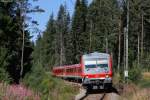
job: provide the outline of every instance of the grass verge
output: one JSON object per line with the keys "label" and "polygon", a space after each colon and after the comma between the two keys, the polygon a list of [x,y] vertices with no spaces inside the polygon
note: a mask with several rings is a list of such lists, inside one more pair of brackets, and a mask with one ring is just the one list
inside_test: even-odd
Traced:
{"label": "grass verge", "polygon": [[43,72],[37,73],[31,75],[31,74],[28,75],[24,81],[25,84],[32,89],[33,89],[33,91],[40,93],[41,100],[74,100],[75,95],[78,93],[78,88],[76,88],[73,86],[67,84],[61,79],[55,78],[50,75],[51,74],[44,71]]}

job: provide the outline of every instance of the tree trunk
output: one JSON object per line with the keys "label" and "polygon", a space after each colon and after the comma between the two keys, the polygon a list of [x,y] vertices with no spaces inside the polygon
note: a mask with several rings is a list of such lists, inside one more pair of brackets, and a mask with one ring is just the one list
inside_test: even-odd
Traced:
{"label": "tree trunk", "polygon": [[141,57],[143,57],[143,40],[144,34],[143,21],[143,13],[142,16],[142,26],[141,39]]}
{"label": "tree trunk", "polygon": [[140,36],[138,32],[138,66],[139,68],[140,56]]}
{"label": "tree trunk", "polygon": [[22,46],[21,59],[21,63],[20,76],[20,81],[21,81],[23,73],[24,61],[24,45],[25,35],[24,28],[25,30],[24,25],[24,20],[25,14],[24,16],[25,10],[24,12],[23,7],[24,5],[22,1],[21,4],[21,8],[20,9],[22,10],[20,10],[22,22],[21,23],[22,28],[21,26],[22,30]]}
{"label": "tree trunk", "polygon": [[106,45],[106,53],[108,53],[108,36],[105,37]]}
{"label": "tree trunk", "polygon": [[127,0],[127,24],[126,37],[126,70],[128,70],[128,40],[129,28],[129,0]]}
{"label": "tree trunk", "polygon": [[124,69],[125,71],[126,63],[126,36],[125,38],[126,31],[124,27],[124,51],[123,49],[124,53]]}
{"label": "tree trunk", "polygon": [[120,51],[121,47],[121,20],[120,18],[119,25],[119,30],[118,34],[119,32],[118,36],[119,34],[119,39],[118,52],[118,71],[119,73],[120,65],[120,57],[121,49]]}
{"label": "tree trunk", "polygon": [[63,43],[62,38],[62,34],[61,32],[60,39],[61,46],[60,49],[60,65],[62,65],[62,64],[63,60],[62,62],[63,58]]}
{"label": "tree trunk", "polygon": [[90,25],[91,23],[90,28],[90,37],[89,35],[90,41],[89,40],[90,43],[89,48],[89,52],[91,52],[92,48],[92,27],[93,29],[92,20],[91,22]]}
{"label": "tree trunk", "polygon": [[21,65],[20,76],[22,79],[23,72],[24,60],[24,40],[25,36],[24,29],[24,25],[23,23],[22,30],[22,35],[23,35],[22,39],[23,37],[22,42],[22,47],[21,60]]}

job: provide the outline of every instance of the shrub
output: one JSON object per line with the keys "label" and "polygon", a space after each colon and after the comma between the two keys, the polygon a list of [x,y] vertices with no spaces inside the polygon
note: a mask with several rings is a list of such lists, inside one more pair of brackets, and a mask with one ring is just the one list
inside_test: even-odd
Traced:
{"label": "shrub", "polygon": [[43,68],[38,65],[37,65],[32,72],[25,76],[24,81],[24,83],[32,89],[37,92],[37,91],[40,92],[41,96],[41,99],[44,100],[48,99],[53,100],[68,100],[72,99],[73,96],[77,93],[77,89],[75,89],[71,86],[65,84],[63,80],[56,78],[52,77],[49,72],[46,72]]}
{"label": "shrub", "polygon": [[142,72],[141,68],[137,65],[137,62],[133,62],[133,66],[129,71],[129,80],[133,82],[137,82],[141,80],[142,78]]}
{"label": "shrub", "polygon": [[6,62],[6,57],[8,50],[5,48],[0,47],[0,82],[3,81],[7,83],[11,82],[10,81],[9,75],[7,71],[6,72],[7,67],[5,67],[9,64]]}
{"label": "shrub", "polygon": [[146,72],[150,71],[150,54],[146,54],[146,56],[145,54],[142,60],[141,58],[141,62],[143,69],[141,70],[148,71]]}
{"label": "shrub", "polygon": [[8,73],[2,68],[0,68],[0,82],[2,82],[9,83],[11,80],[11,78],[10,78]]}

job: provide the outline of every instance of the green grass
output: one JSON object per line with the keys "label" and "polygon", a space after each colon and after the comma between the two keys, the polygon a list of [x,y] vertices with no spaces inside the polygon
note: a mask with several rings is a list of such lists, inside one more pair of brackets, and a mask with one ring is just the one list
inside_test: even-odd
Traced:
{"label": "green grass", "polygon": [[48,84],[50,83],[51,85],[40,84],[43,86],[43,91],[42,89],[38,92],[42,92],[42,97],[41,95],[42,100],[45,100],[49,98],[49,100],[70,100],[74,99],[75,94],[77,94],[77,89],[76,89],[72,86],[66,85],[63,80],[54,78],[51,78],[54,80],[50,82],[52,83],[49,82],[51,81],[45,83]]}
{"label": "green grass", "polygon": [[150,73],[148,72],[146,72],[142,74],[143,77],[142,78],[139,82],[138,85],[142,88],[150,88]]}
{"label": "green grass", "polygon": [[27,77],[26,78],[24,81],[24,83],[28,86],[33,90],[36,92],[40,93],[41,100],[73,100],[75,95],[78,93],[78,89],[73,86],[69,85],[64,82],[64,80],[58,78],[52,77],[49,73],[45,72],[36,73],[31,75],[31,74]]}
{"label": "green grass", "polygon": [[139,81],[138,85],[142,88],[150,88],[150,79],[143,79]]}

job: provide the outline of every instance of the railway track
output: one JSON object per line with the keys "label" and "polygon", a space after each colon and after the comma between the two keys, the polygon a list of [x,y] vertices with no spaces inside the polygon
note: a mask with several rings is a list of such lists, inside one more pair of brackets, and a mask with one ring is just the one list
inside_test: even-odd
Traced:
{"label": "railway track", "polygon": [[88,92],[86,90],[86,92],[85,96],[84,94],[82,98],[78,99],[75,100],[118,100],[119,98],[118,92],[117,94],[115,91],[109,90],[92,90]]}
{"label": "railway track", "polygon": [[114,88],[112,87],[111,89],[103,90],[98,89],[94,89],[87,91],[87,89],[83,88],[81,84],[82,83],[78,83],[65,81],[67,83],[65,84],[74,85],[76,87],[78,87],[80,91],[79,92],[75,97],[75,100],[121,100],[119,99],[120,97],[118,91]]}
{"label": "railway track", "polygon": [[105,93],[99,93],[97,94],[87,94],[87,96],[79,100],[105,100],[105,98],[107,94]]}

